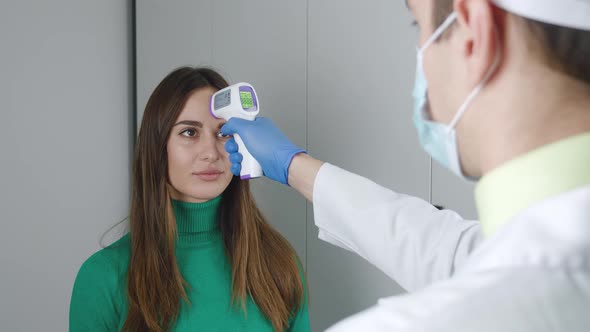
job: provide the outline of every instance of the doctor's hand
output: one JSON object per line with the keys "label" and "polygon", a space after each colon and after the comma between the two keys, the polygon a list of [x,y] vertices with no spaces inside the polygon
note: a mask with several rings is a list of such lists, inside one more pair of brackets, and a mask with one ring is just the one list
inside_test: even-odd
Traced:
{"label": "doctor's hand", "polygon": [[[225,135],[232,135],[237,134],[240,136],[251,155],[259,162],[266,177],[286,185],[288,185],[289,173],[289,167],[294,157],[298,154],[307,152],[292,143],[274,124],[269,118],[259,117],[252,121],[236,118],[230,119],[221,129],[221,133]],[[234,175],[240,176],[242,156],[238,150],[238,145],[232,137],[225,145],[226,151],[230,154],[229,158],[232,164],[231,170]]]}

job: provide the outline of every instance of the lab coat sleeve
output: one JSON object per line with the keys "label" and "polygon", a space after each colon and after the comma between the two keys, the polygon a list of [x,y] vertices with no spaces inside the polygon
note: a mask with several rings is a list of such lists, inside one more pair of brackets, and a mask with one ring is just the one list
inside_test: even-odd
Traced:
{"label": "lab coat sleeve", "polygon": [[314,186],[313,200],[315,223],[319,230],[319,238],[329,243],[356,253],[380,269],[408,291],[418,290],[433,282],[449,278],[466,259],[469,254],[483,239],[479,222],[465,220],[456,213],[449,210],[440,211],[424,200],[414,197],[397,193],[382,187],[367,179],[326,163],[319,171]]}

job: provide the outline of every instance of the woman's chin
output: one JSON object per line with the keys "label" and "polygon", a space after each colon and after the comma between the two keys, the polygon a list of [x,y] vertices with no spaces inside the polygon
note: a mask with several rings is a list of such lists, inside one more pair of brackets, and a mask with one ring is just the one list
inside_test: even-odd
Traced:
{"label": "woman's chin", "polygon": [[211,200],[221,195],[226,189],[229,185],[229,182],[225,181],[221,181],[221,178],[217,181],[194,181],[196,179],[192,179],[193,181],[190,185],[185,184],[184,188],[175,188],[173,198],[178,200],[197,203],[204,202]]}

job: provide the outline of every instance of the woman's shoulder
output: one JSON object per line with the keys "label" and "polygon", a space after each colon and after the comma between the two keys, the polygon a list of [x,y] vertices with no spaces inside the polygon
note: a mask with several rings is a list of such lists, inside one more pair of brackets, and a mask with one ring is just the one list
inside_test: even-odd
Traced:
{"label": "woman's shoulder", "polygon": [[112,331],[116,329],[125,301],[125,294],[122,290],[125,285],[125,279],[129,258],[129,239],[127,235],[114,243],[100,250],[89,257],[81,266],[76,277],[72,293],[70,307],[70,331]]}
{"label": "woman's shoulder", "polygon": [[107,256],[116,256],[114,258],[122,256],[129,256],[131,247],[130,236],[128,232],[127,234],[123,235],[120,239],[105,247],[101,250],[95,254],[101,254]]}
{"label": "woman's shoulder", "polygon": [[91,255],[82,265],[78,274],[78,278],[86,276],[93,278],[91,279],[107,277],[109,276],[114,277],[126,273],[130,255],[130,244],[129,235],[128,233],[115,242]]}

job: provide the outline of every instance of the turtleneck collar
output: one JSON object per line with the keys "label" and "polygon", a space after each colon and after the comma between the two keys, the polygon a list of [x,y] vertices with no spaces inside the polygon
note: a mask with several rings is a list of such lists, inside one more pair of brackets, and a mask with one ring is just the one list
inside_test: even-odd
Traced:
{"label": "turtleneck collar", "polygon": [[172,204],[177,225],[178,241],[178,245],[196,245],[208,242],[212,240],[220,237],[219,220],[219,208],[221,201],[221,195],[211,200],[203,203],[194,203],[172,200]]}

